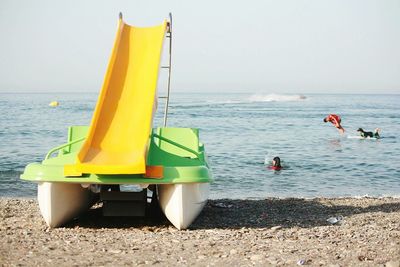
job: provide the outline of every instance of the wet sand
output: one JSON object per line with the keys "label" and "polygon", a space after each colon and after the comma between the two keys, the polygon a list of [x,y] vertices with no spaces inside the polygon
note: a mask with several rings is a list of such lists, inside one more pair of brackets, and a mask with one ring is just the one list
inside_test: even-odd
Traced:
{"label": "wet sand", "polygon": [[[41,217],[36,201],[32,199],[20,199],[0,198],[0,265],[5,266],[131,266],[141,265],[172,266],[180,265],[189,266],[295,266],[299,265],[320,266],[400,266],[400,199],[389,198],[295,199],[235,200],[213,200],[209,202],[199,217],[189,230],[178,231],[165,220],[157,222],[147,219],[101,217],[101,204],[62,228],[51,229],[47,227]],[[343,220],[336,224],[328,223],[327,218],[342,216]]]}

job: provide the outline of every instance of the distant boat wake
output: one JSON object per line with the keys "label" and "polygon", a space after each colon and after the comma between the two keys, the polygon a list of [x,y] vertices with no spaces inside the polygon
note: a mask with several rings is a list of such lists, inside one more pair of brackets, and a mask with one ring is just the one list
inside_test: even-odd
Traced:
{"label": "distant boat wake", "polygon": [[271,94],[263,95],[261,94],[257,94],[250,96],[248,99],[248,101],[253,102],[279,102],[298,101],[302,101],[306,100],[306,97],[303,95],[291,95]]}
{"label": "distant boat wake", "polygon": [[253,94],[253,95],[245,97],[240,99],[218,100],[217,101],[213,100],[208,101],[201,103],[192,103],[188,105],[184,105],[187,106],[201,106],[210,105],[233,104],[242,104],[260,102],[286,102],[303,101],[307,100],[307,97],[303,95],[295,95],[275,94]]}

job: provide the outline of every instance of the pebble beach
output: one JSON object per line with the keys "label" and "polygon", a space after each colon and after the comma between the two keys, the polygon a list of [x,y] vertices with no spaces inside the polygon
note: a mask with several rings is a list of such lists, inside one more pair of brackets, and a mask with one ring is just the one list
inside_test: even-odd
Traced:
{"label": "pebble beach", "polygon": [[271,198],[260,200],[233,200],[229,199],[210,200],[201,214],[188,230],[179,231],[164,219],[158,221],[128,217],[102,217],[101,205],[97,205],[87,212],[63,227],[54,229],[48,228],[42,219],[35,199],[17,198],[0,198],[0,266],[207,266],[386,266],[391,267],[400,265],[400,199],[396,198],[343,198],[285,199]]}

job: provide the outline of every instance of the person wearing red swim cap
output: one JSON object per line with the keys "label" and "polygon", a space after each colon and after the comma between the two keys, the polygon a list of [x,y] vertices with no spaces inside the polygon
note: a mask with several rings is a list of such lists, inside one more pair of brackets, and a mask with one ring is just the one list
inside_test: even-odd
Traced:
{"label": "person wearing red swim cap", "polygon": [[343,127],[341,125],[341,120],[340,116],[339,116],[335,114],[330,114],[323,120],[325,123],[329,121],[330,122],[338,129],[341,134],[343,134],[345,131]]}

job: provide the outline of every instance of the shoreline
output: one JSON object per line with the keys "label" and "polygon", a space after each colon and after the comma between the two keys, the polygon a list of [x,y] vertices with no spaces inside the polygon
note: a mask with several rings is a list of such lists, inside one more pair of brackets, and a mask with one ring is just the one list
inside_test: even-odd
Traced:
{"label": "shoreline", "polygon": [[[65,266],[77,265],[82,266],[121,266],[144,265],[169,266],[173,265],[216,266],[263,266],[267,265],[294,266],[301,263],[311,266],[400,266],[400,199],[394,197],[310,198],[222,199],[210,200],[198,218],[188,230],[179,231],[166,221],[156,221],[125,217],[114,218],[101,216],[101,204],[63,227],[52,229],[47,227],[42,219],[35,198],[19,198],[1,197],[0,202],[0,235],[0,262],[5,266],[21,265],[48,266],[60,265]],[[332,224],[326,220],[331,217],[343,217],[340,223]]]}
{"label": "shoreline", "polygon": [[[380,196],[372,195],[366,195],[344,196],[309,196],[311,197],[305,196],[297,196],[289,197],[281,196],[283,197],[278,196],[260,197],[248,197],[226,198],[209,198],[209,201],[217,201],[221,200],[225,201],[236,200],[244,200],[242,201],[251,200],[270,200],[274,199],[278,200],[293,199],[302,199],[306,200],[323,199],[329,200],[330,199],[336,200],[337,199],[387,199],[400,200],[400,194],[398,195],[384,195]],[[3,200],[21,199],[24,200],[36,200],[38,196],[9,196],[0,196],[0,201]]]}

